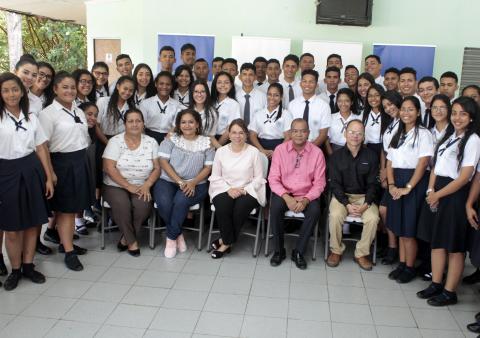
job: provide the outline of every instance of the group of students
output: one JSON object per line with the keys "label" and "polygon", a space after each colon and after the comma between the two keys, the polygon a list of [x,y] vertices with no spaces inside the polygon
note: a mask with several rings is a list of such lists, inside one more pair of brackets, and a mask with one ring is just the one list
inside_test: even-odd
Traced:
{"label": "group of students", "polygon": [[[272,210],[306,211],[311,204],[309,187],[305,186],[300,199],[293,192],[300,173],[310,175],[312,187],[316,184],[315,201],[325,189],[316,174],[337,182],[332,186],[332,198],[350,214],[361,215],[368,210],[381,219],[369,218],[372,225],[356,260],[362,268],[370,269],[369,247],[379,224],[380,230],[388,234],[388,247],[382,262],[392,264],[399,258],[399,264],[388,277],[404,284],[416,276],[417,252],[431,274],[432,284],[417,295],[434,306],[456,303],[455,291],[463,273],[465,254],[469,249],[474,266],[479,266],[476,202],[479,194],[480,174],[476,172],[480,155],[479,116],[480,88],[475,85],[465,86],[457,99],[458,79],[454,72],[446,72],[438,79],[427,76],[417,80],[414,68],[389,68],[381,76],[382,66],[379,56],[370,55],[365,58],[365,72],[361,73],[354,65],[346,65],[342,81],[342,57],[335,53],[328,57],[323,81],[319,81],[312,54],[287,55],[282,61],[260,57],[239,67],[233,58],[214,58],[211,66],[212,81],[208,80],[211,68],[205,59],[196,59],[194,46],[186,43],[181,50],[182,65],[173,70],[176,57],[173,47],[164,46],[159,53],[160,72],[155,75],[146,63],[135,65],[127,54],[120,54],[115,60],[120,77],[113,84],[108,84],[109,68],[103,61],[95,62],[91,70],[79,69],[72,73],[58,72],[46,62],[37,62],[29,55],[22,56],[14,72],[0,74],[0,138],[3,146],[0,152],[0,226],[12,267],[4,287],[13,290],[23,275],[40,284],[46,278],[32,266],[35,250],[49,253],[39,238],[40,226],[49,222],[45,237],[58,243],[68,268],[78,271],[84,268],[77,256],[86,253],[85,249],[73,245],[74,229],[81,234],[87,233],[83,216],[102,195],[112,208],[112,220],[122,228],[118,248],[138,257],[141,252],[135,235],[151,211],[153,201],[168,230],[164,256],[171,257],[187,249],[181,226],[189,218],[188,207],[202,201],[210,194],[222,236],[211,244],[214,259],[229,252],[251,210],[268,202],[267,190],[272,192]],[[376,192],[359,191],[365,188],[364,182],[351,182],[340,177],[332,159],[342,150],[349,149],[348,135],[360,138],[374,164]],[[318,164],[302,168],[303,151],[310,152],[309,144],[323,150],[330,172],[319,172]],[[326,264],[337,267],[342,257],[341,232],[331,236],[331,251]],[[283,230],[273,225],[275,249],[271,265],[279,265],[285,255],[283,248]],[[303,257],[306,242],[303,238],[292,257],[300,268],[307,267]],[[274,165],[275,177],[263,175],[263,155]],[[279,160],[291,152],[296,154],[288,170]],[[367,195],[361,204],[348,202],[354,194]],[[278,171],[290,177],[279,188]],[[309,238],[314,222],[300,232]],[[352,168],[362,176],[370,169],[361,167]],[[8,274],[1,258],[0,274]],[[273,204],[274,197],[280,197],[285,204]],[[350,163],[345,153],[338,163]],[[316,212],[304,222],[315,221]],[[350,126],[362,126],[361,130],[349,130]],[[448,262],[448,273],[444,284],[444,271]]]}

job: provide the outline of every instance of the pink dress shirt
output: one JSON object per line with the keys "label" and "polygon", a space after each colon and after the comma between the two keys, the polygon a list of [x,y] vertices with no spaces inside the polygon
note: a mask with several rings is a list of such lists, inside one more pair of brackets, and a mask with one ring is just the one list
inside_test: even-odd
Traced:
{"label": "pink dress shirt", "polygon": [[311,201],[319,198],[324,189],[326,184],[325,173],[325,160],[322,151],[317,147],[308,141],[302,151],[298,153],[295,149],[291,140],[276,147],[273,156],[269,175],[268,179],[271,190],[280,197],[287,192],[295,197],[305,197]]}

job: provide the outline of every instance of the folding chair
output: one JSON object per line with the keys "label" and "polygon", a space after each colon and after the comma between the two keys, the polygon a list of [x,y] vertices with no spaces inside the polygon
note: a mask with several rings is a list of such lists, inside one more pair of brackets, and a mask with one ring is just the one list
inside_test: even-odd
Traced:
{"label": "folding chair", "polygon": [[[256,229],[255,233],[244,231],[241,234],[256,238],[255,241],[252,254],[253,258],[257,256],[262,246],[258,246],[260,231],[263,236],[265,223],[264,218],[264,207],[260,206],[252,210],[249,217],[257,220]],[[209,232],[207,244],[209,246],[212,238],[212,234],[216,234],[220,232],[219,230],[213,230],[213,226],[215,217],[215,208],[213,204],[211,204],[211,210],[212,212],[210,222]],[[266,180],[268,173],[268,158],[262,153],[260,153],[263,169],[263,176]],[[209,253],[211,250],[209,247],[207,250]],[[257,215],[255,218],[255,213]]]}

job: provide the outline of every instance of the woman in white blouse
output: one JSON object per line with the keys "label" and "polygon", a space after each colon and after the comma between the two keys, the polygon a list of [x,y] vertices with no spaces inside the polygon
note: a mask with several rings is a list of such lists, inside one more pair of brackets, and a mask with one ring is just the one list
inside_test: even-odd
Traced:
{"label": "woman in white blouse", "polygon": [[252,210],[259,205],[265,206],[266,200],[265,185],[266,181],[263,177],[263,166],[260,152],[253,146],[246,144],[248,133],[247,127],[242,119],[236,119],[228,127],[230,143],[218,149],[215,156],[210,179],[209,195],[216,209],[216,214],[221,234],[220,238],[210,244],[213,249],[212,258],[216,259],[231,251],[232,244],[236,242],[242,226]]}
{"label": "woman in white blouse", "polygon": [[157,157],[158,145],[155,139],[143,134],[144,128],[144,118],[140,110],[134,108],[127,111],[124,116],[125,132],[115,136],[110,139],[103,155],[103,164],[105,173],[103,191],[103,196],[112,208],[112,218],[120,228],[122,236],[117,246],[120,251],[128,250],[129,254],[135,257],[140,256],[140,250],[138,245],[137,236],[142,224],[149,216],[152,206],[150,189],[159,177],[160,173],[160,165]]}

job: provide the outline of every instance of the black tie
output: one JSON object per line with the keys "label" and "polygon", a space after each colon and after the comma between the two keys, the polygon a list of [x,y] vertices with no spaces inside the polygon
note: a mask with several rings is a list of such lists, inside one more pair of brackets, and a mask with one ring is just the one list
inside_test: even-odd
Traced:
{"label": "black tie", "polygon": [[83,124],[83,123],[80,118],[76,115],[75,109],[73,110],[73,114],[66,109],[64,108],[62,108],[62,110],[72,117],[73,117],[73,118],[75,122],[76,123]]}
{"label": "black tie", "polygon": [[257,86],[259,86],[263,85],[263,82],[259,82],[258,81]]}
{"label": "black tie", "polygon": [[381,116],[381,114],[380,114],[376,117],[372,114],[370,114],[370,116],[372,120],[371,126],[374,126],[376,124],[380,124],[379,120]]}
{"label": "black tie", "polygon": [[305,102],[305,106],[303,115],[303,119],[307,122],[308,125],[309,115],[309,102],[307,99]]}
{"label": "black tie", "polygon": [[293,88],[291,84],[289,84],[289,102],[291,102],[294,98],[294,93]]}
{"label": "black tie", "polygon": [[169,105],[164,105],[166,106],[162,108],[159,102],[157,100],[157,104],[160,110],[161,115],[162,114],[166,114],[166,110],[168,106]]}
{"label": "black tie", "polygon": [[440,155],[441,157],[446,150],[447,149],[461,139],[462,138],[458,137],[452,140],[449,140],[449,141],[444,148],[438,150],[439,157]]}
{"label": "black tie", "polygon": [[273,119],[272,118],[277,114],[277,110],[274,111],[269,115],[267,112],[266,117],[267,118],[264,122],[264,124],[269,123],[275,122],[271,120]]}
{"label": "black tie", "polygon": [[97,89],[97,92],[99,96],[100,97],[104,97],[104,95],[103,91],[98,91]]}
{"label": "black tie", "polygon": [[13,122],[14,122],[16,129],[17,132],[20,129],[24,129],[22,130],[27,131],[27,129],[26,128],[22,126],[22,120],[21,120],[17,122],[12,116],[8,115]]}
{"label": "black tie", "polygon": [[330,98],[329,106],[330,104],[331,113],[334,114],[335,112],[335,102],[334,100],[335,96],[336,95],[332,94],[328,97]]}
{"label": "black tie", "polygon": [[422,123],[424,127],[428,128],[429,118],[429,117],[431,113],[431,109],[427,108],[426,110],[425,108],[425,111]]}
{"label": "black tie", "polygon": [[250,119],[250,102],[249,100],[250,96],[249,94],[245,94],[245,98],[244,115],[244,121],[247,126],[249,125]]}

